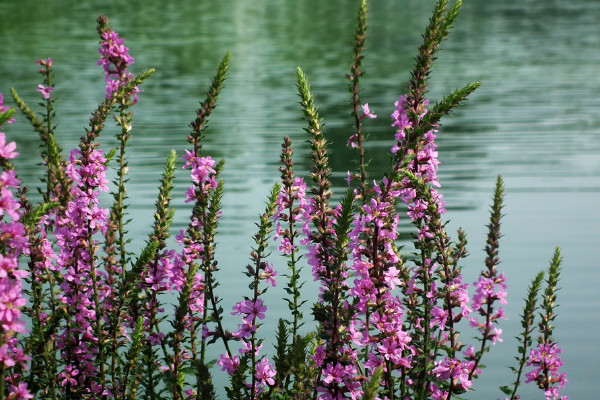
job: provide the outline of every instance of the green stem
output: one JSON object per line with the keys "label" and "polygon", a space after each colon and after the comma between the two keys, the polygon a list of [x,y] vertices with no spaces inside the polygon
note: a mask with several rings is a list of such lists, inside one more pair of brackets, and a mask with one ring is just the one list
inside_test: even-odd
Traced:
{"label": "green stem", "polygon": [[[93,244],[93,238],[91,232],[88,236],[88,242],[90,247],[89,252],[89,261],[91,269],[91,274],[93,293],[93,297],[95,312],[95,323],[98,351],[96,362],[100,368],[100,384],[102,389],[101,392],[104,392],[105,386],[105,378],[106,374],[105,367],[105,357],[104,350],[105,350],[103,329],[102,328],[103,308],[100,304],[98,286],[98,279],[95,260],[95,254]],[[92,231],[88,224],[88,232]]]}

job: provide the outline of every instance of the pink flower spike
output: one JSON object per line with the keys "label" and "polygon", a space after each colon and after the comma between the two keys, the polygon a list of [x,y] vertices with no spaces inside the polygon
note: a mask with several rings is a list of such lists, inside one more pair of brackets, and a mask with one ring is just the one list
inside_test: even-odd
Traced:
{"label": "pink flower spike", "polygon": [[39,84],[37,89],[36,90],[41,93],[45,97],[43,98],[47,100],[50,98],[50,94],[54,89],[54,87],[44,87],[43,85]]}
{"label": "pink flower spike", "polygon": [[372,119],[377,118],[377,114],[376,116],[372,111],[370,111],[368,103],[365,103],[365,104],[361,106],[363,110],[363,114],[364,113],[361,118],[363,118],[367,117]]}

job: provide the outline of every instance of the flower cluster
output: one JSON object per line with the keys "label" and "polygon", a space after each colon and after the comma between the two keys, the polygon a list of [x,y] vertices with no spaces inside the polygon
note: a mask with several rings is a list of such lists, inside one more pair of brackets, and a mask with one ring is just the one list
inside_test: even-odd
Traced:
{"label": "flower cluster", "polygon": [[[439,165],[437,147],[435,141],[437,129],[429,129],[419,140],[416,146],[411,146],[411,138],[407,136],[414,124],[409,117],[407,107],[407,95],[402,95],[395,103],[396,108],[392,115],[393,122],[392,126],[397,128],[395,138],[397,143],[392,148],[392,153],[397,154],[400,150],[405,152],[401,155],[406,158],[412,158],[406,168],[424,181],[423,182],[439,188],[440,186],[437,176]],[[425,218],[427,223],[428,216],[425,212],[429,205],[428,201],[418,194],[413,185],[405,178],[399,195],[408,207],[408,216],[414,221]],[[432,200],[436,203],[439,215],[445,213],[445,205],[442,194],[432,187],[430,191]],[[419,231],[420,238],[433,236],[426,224]],[[424,100],[418,117],[420,121],[427,113],[428,100]]]}
{"label": "flower cluster", "polygon": [[[98,19],[100,26],[102,41],[101,40],[99,51],[102,57],[98,60],[97,64],[102,66],[105,72],[106,90],[106,98],[110,98],[112,94],[132,80],[133,74],[127,72],[128,66],[134,63],[134,58],[129,53],[129,48],[124,45],[124,39],[120,38],[118,34],[107,27],[107,21],[103,16]],[[137,94],[140,90],[136,87],[133,91],[134,96],[133,103],[137,102]]]}
{"label": "flower cluster", "polygon": [[98,348],[95,343],[98,339],[95,334],[100,312],[97,305],[112,297],[112,288],[103,282],[103,275],[97,272],[98,242],[94,237],[95,233],[106,233],[109,212],[99,204],[99,193],[108,191],[106,175],[106,159],[102,151],[92,145],[71,151],[66,171],[73,184],[71,188],[71,198],[62,214],[57,215],[55,235],[58,249],[57,266],[64,278],[60,286],[62,293],[60,300],[70,315],[58,338],[58,344],[67,368],[59,374],[59,378],[68,391],[75,393],[102,393],[104,389],[95,378],[99,368],[95,363]]}
{"label": "flower cluster", "polygon": [[268,290],[269,286],[276,286],[275,277],[277,273],[269,262],[264,261],[269,237],[272,231],[273,219],[277,209],[277,199],[280,194],[279,185],[274,186],[265,211],[260,217],[260,222],[258,226],[258,233],[254,235],[254,241],[256,245],[251,252],[252,265],[248,265],[246,275],[252,279],[249,286],[252,290],[252,295],[236,303],[231,314],[241,317],[241,324],[238,324],[238,329],[231,336],[241,342],[241,346],[238,351],[239,357],[235,355],[227,348],[227,354],[221,354],[218,364],[232,376],[242,364],[244,369],[249,366],[251,378],[250,382],[244,382],[245,387],[251,391],[250,399],[256,399],[256,397],[275,384],[274,378],[277,373],[273,364],[271,364],[266,356],[259,356],[259,352],[262,347],[262,340],[257,338],[256,334],[261,321],[265,319],[266,306],[260,296]]}
{"label": "flower cluster", "polygon": [[[10,398],[19,399],[29,399],[33,398],[28,389],[27,384],[21,381],[21,376],[17,371],[27,368],[26,362],[31,358],[25,355],[19,345],[16,335],[27,332],[21,311],[28,301],[23,296],[23,286],[22,279],[28,275],[27,271],[19,269],[18,259],[21,254],[27,254],[29,250],[25,227],[21,221],[22,213],[20,202],[14,196],[13,191],[20,189],[20,182],[8,160],[18,157],[15,142],[6,143],[5,133],[0,132],[0,166],[4,167],[0,175],[0,358],[1,368],[8,384]],[[4,106],[2,97],[0,93],[0,114],[8,112],[8,107]],[[12,124],[13,119],[7,121]]]}
{"label": "flower cluster", "polygon": [[[180,292],[191,278],[190,286],[191,292],[188,305],[189,305],[190,316],[186,316],[185,327],[192,330],[193,325],[200,320],[204,312],[204,278],[201,272],[197,270],[192,277],[187,277],[196,262],[201,262],[205,257],[204,229],[208,210],[197,210],[187,230],[182,230],[176,237],[178,243],[183,246],[181,253],[175,254],[172,263],[172,269],[168,261],[163,262],[164,268],[158,269],[161,274],[169,277],[170,289],[176,292]],[[198,157],[192,152],[187,150],[183,158],[185,162],[183,169],[190,169],[191,178],[193,183],[186,192],[186,202],[193,202],[206,205],[211,192],[217,188],[217,182],[215,178],[216,172],[214,168],[215,162],[211,157]],[[149,279],[161,279],[156,276]]]}
{"label": "flower cluster", "polygon": [[265,356],[259,357],[259,353],[262,347],[259,341],[256,340],[255,335],[259,325],[258,320],[264,320],[267,308],[259,297],[258,298],[254,300],[246,299],[236,303],[233,308],[232,315],[237,315],[241,317],[241,324],[238,325],[238,329],[231,335],[241,341],[241,346],[238,351],[239,355],[221,354],[217,364],[230,375],[236,371],[240,364],[240,357],[253,360],[253,377],[251,382],[246,382],[245,385],[256,395],[261,393],[270,386],[275,384],[273,377],[277,374],[274,367]]}
{"label": "flower cluster", "polygon": [[354,319],[350,329],[353,333],[354,343],[368,350],[368,360],[365,365],[373,371],[378,367],[383,367],[389,378],[392,371],[404,367],[410,367],[414,350],[410,344],[411,338],[403,328],[403,318],[404,312],[401,302],[393,290],[404,284],[399,278],[402,261],[395,246],[399,216],[395,213],[393,199],[386,187],[387,180],[383,180],[382,187],[375,185],[373,189],[375,196],[361,207],[361,212],[355,216],[349,246],[352,251],[354,283],[348,293],[354,297],[353,306],[359,318]]}
{"label": "flower cluster", "polygon": [[[289,188],[282,186],[277,199],[277,211],[274,217],[274,221],[277,222],[274,240],[280,240],[278,249],[282,255],[291,255],[292,251],[297,251],[297,245],[293,243],[296,235],[293,228],[296,223],[301,223],[305,226],[309,216],[307,215],[308,205],[306,197],[306,185],[303,178],[295,177]],[[287,223],[287,227],[282,226],[282,222]]]}
{"label": "flower cluster", "polygon": [[[435,362],[435,367],[432,371],[435,377],[443,381],[446,380],[451,380],[451,387],[462,391],[467,390],[472,386],[472,382],[469,377],[471,371],[474,365],[473,361],[461,361],[455,358],[453,359],[446,357],[444,360]],[[448,392],[444,392],[441,398],[434,394],[440,389],[432,391],[434,392],[433,398],[445,399],[448,395]]]}
{"label": "flower cluster", "polygon": [[504,317],[504,309],[501,307],[494,311],[491,305],[498,301],[501,304],[506,304],[506,289],[505,278],[503,274],[491,276],[480,276],[477,281],[473,284],[475,288],[475,293],[473,297],[472,309],[485,318],[485,322],[480,322],[474,317],[470,318],[471,326],[478,328],[480,332],[486,336],[494,344],[498,341],[503,341],[499,338],[502,330],[493,325],[495,321]]}
{"label": "flower cluster", "polygon": [[55,87],[49,84],[50,77],[50,73],[52,66],[52,58],[42,59],[35,62],[43,68],[39,70],[40,74],[45,77],[46,86],[39,84],[36,90],[42,94],[45,100],[49,100],[51,94]]}
{"label": "flower cluster", "polygon": [[537,347],[531,350],[527,366],[535,367],[526,374],[526,382],[536,382],[540,388],[544,389],[546,400],[568,400],[568,396],[560,396],[559,389],[564,388],[567,382],[566,373],[558,372],[563,363],[559,354],[563,352],[556,343],[540,343]]}

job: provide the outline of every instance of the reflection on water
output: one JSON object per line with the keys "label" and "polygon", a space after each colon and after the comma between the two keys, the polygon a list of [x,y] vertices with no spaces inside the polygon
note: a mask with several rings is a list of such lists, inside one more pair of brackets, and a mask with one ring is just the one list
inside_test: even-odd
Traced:
{"label": "reflection on water", "polygon": [[[349,65],[356,1],[192,1],[168,2],[152,0],[121,2],[114,1],[64,2],[4,2],[0,23],[0,41],[8,47],[0,64],[0,91],[6,94],[12,84],[32,105],[37,101],[35,60],[51,56],[56,64],[58,138],[66,150],[74,145],[103,93],[102,73],[96,65],[95,17],[104,12],[129,46],[136,61],[134,71],[156,66],[157,72],[147,83],[136,110],[131,154],[130,211],[135,222],[129,227],[134,242],[141,243],[149,226],[160,169],[171,147],[182,153],[190,121],[221,57],[229,49],[232,53],[230,73],[218,107],[212,118],[205,149],[216,158],[226,158],[224,216],[220,227],[219,256],[225,287],[247,287],[236,274],[246,263],[254,223],[270,187],[278,177],[277,164],[280,143],[284,134],[295,140],[297,171],[307,171],[306,148],[294,82],[297,64],[306,72],[326,123],[338,190],[341,194],[350,151],[344,146],[351,131],[345,75]],[[549,261],[554,244],[561,244],[565,259],[557,331],[570,381],[565,393],[573,398],[588,399],[600,389],[591,369],[583,367],[600,356],[597,330],[600,276],[594,251],[598,246],[600,167],[599,105],[600,3],[594,0],[550,1],[528,0],[466,1],[457,25],[440,54],[429,91],[432,99],[477,79],[483,84],[463,108],[445,120],[438,139],[442,167],[440,174],[452,229],[462,226],[469,232],[471,256],[466,263],[466,274],[473,277],[482,265],[487,206],[496,174],[504,175],[507,189],[502,256],[511,291],[504,345],[494,347],[487,372],[478,385],[477,398],[499,397],[496,386],[512,381],[505,365],[512,363],[514,337],[519,327],[517,315],[529,279]],[[380,117],[365,124],[370,136],[368,151],[374,178],[389,168],[390,112],[405,83],[433,1],[390,1],[379,0],[371,6],[362,98]],[[32,183],[39,174],[37,139],[21,118],[7,132],[19,142],[21,177]],[[175,229],[185,226],[187,207],[179,202]],[[237,300],[237,289],[223,295],[226,309]],[[115,145],[110,127],[102,140],[108,146]],[[183,193],[187,178],[179,173],[179,194]],[[272,313],[286,313],[280,307]]]}

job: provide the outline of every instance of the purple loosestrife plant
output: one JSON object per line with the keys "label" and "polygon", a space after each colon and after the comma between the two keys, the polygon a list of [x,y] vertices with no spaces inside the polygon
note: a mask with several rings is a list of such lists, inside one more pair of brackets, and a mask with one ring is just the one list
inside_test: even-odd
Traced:
{"label": "purple loosestrife plant", "polygon": [[[438,175],[439,163],[436,139],[441,129],[440,121],[480,86],[478,82],[459,88],[432,105],[426,97],[429,78],[436,53],[458,15],[461,2],[437,1],[417,54],[407,90],[393,105],[390,135],[391,162],[387,174],[374,179],[366,161],[367,137],[364,124],[377,115],[360,99],[359,82],[364,73],[361,63],[366,38],[367,0],[360,1],[349,79],[353,130],[347,143],[357,151],[357,168],[348,174],[349,189],[335,204],[325,131],[305,74],[297,68],[297,86],[309,140],[312,188],[295,172],[291,139],[284,138],[281,155],[281,185],[275,184],[259,220],[245,275],[250,278],[249,293],[234,304],[231,333],[218,297],[218,264],[215,253],[224,183],[219,174],[224,165],[203,152],[207,124],[224,84],[230,54],[224,56],[190,127],[183,163],[191,182],[183,195],[192,208],[188,225],[175,236],[177,249],[169,248],[176,153],[169,154],[159,186],[154,224],[142,249],[131,250],[126,233],[127,148],[133,129],[131,107],[138,101],[139,87],[154,70],[135,75],[127,69],[134,63],[124,41],[101,15],[98,20],[100,62],[105,74],[106,92],[77,148],[65,156],[55,139],[52,59],[38,60],[43,81],[36,89],[46,105],[41,118],[11,89],[14,101],[41,137],[41,158],[46,168],[41,205],[33,206],[10,161],[18,156],[15,144],[0,131],[0,399],[35,399],[210,400],[222,393],[212,381],[219,368],[231,378],[225,393],[229,399],[247,400],[412,399],[450,400],[472,390],[481,371],[483,354],[500,341],[507,287],[499,266],[499,244],[504,182],[498,177],[488,228],[485,267],[472,287],[463,280],[461,261],[467,254],[466,234],[459,229],[456,241],[446,232],[446,211]],[[514,385],[500,387],[510,400],[516,400],[521,382],[537,384],[547,400],[567,400],[561,393],[567,381],[553,329],[561,258],[557,247],[548,272],[537,325],[536,310],[544,273],[537,274],[525,300]],[[283,277],[290,318],[278,320],[274,356],[269,356],[263,327],[269,302],[264,294]],[[304,317],[304,263],[319,286],[318,299],[312,304],[313,324]],[[111,114],[119,127],[117,150],[104,153],[97,140]],[[406,254],[398,233],[403,219],[414,226],[412,248]],[[271,235],[287,264],[287,274],[270,258]],[[0,94],[0,124],[14,121]],[[104,205],[99,194],[112,191],[113,205]],[[117,174],[112,184],[105,178],[112,162]],[[479,336],[471,343],[460,335],[470,330]]]}
{"label": "purple loosestrife plant", "polygon": [[[256,247],[252,249],[250,258],[253,263],[246,267],[246,275],[252,279],[249,287],[252,291],[252,295],[244,297],[244,300],[237,302],[233,308],[233,315],[240,316],[241,320],[237,330],[231,335],[240,342],[239,355],[221,354],[220,359],[217,363],[232,376],[232,387],[227,389],[228,394],[235,396],[245,392],[244,397],[253,400],[259,398],[265,391],[270,391],[275,384],[276,371],[266,356],[259,356],[259,352],[263,346],[262,340],[258,338],[257,333],[261,321],[265,319],[266,306],[260,296],[266,292],[269,286],[276,286],[274,278],[277,274],[271,265],[264,260],[272,231],[273,217],[276,211],[277,199],[281,188],[276,184],[273,189],[264,212],[260,217],[259,230],[253,237]],[[249,381],[243,383],[245,388],[239,387],[239,371],[248,371]]]}
{"label": "purple loosestrife plant", "polygon": [[547,286],[543,296],[543,300],[542,307],[543,311],[540,316],[538,344],[536,348],[531,349],[527,366],[534,367],[526,375],[526,383],[535,382],[544,393],[546,400],[566,400],[569,396],[560,396],[560,390],[564,388],[567,382],[566,373],[559,371],[563,364],[559,354],[562,352],[552,335],[553,331],[552,323],[556,316],[554,312],[558,280],[560,272],[560,265],[562,261],[560,252],[560,248],[557,247],[548,270]]}
{"label": "purple loosestrife plant", "polygon": [[[110,348],[107,327],[113,323],[112,318],[115,304],[122,304],[115,294],[119,288],[107,280],[107,270],[100,260],[99,237],[106,235],[108,210],[98,203],[99,192],[108,190],[105,176],[107,160],[95,141],[113,107],[153,72],[148,71],[125,82],[104,101],[93,114],[90,120],[90,127],[82,138],[78,149],[72,150],[68,160],[62,160],[62,153],[54,138],[52,98],[43,93],[47,105],[44,119],[39,118],[12,89],[14,100],[38,132],[46,147],[41,152],[47,167],[47,190],[43,197],[47,202],[34,209],[23,195],[22,202],[28,213],[26,217],[29,240],[34,251],[30,253],[31,282],[30,287],[32,306],[27,308],[27,314],[33,321],[32,335],[26,346],[37,354],[32,361],[29,376],[29,386],[43,398],[87,398],[93,396],[115,395],[123,391],[121,373],[114,367],[118,362],[120,349]],[[46,86],[50,87],[52,60],[38,60]],[[124,318],[118,329],[119,335],[127,336],[127,322]]]}
{"label": "purple loosestrife plant", "polygon": [[[21,200],[17,197],[21,190],[20,181],[17,177],[11,160],[18,156],[15,142],[7,142],[5,133],[0,132],[0,167],[2,167],[0,175],[0,307],[0,394],[4,397],[6,392],[9,397],[16,399],[30,399],[34,397],[28,389],[28,385],[23,379],[23,371],[27,369],[27,363],[31,358],[25,354],[16,335],[28,333],[21,310],[27,302],[23,290],[23,280],[29,273],[19,267],[18,262],[19,256],[29,254],[29,244],[27,239],[25,226],[21,221],[23,214]],[[0,130],[5,122],[12,123],[14,111],[3,104],[3,98],[0,93]]]}

